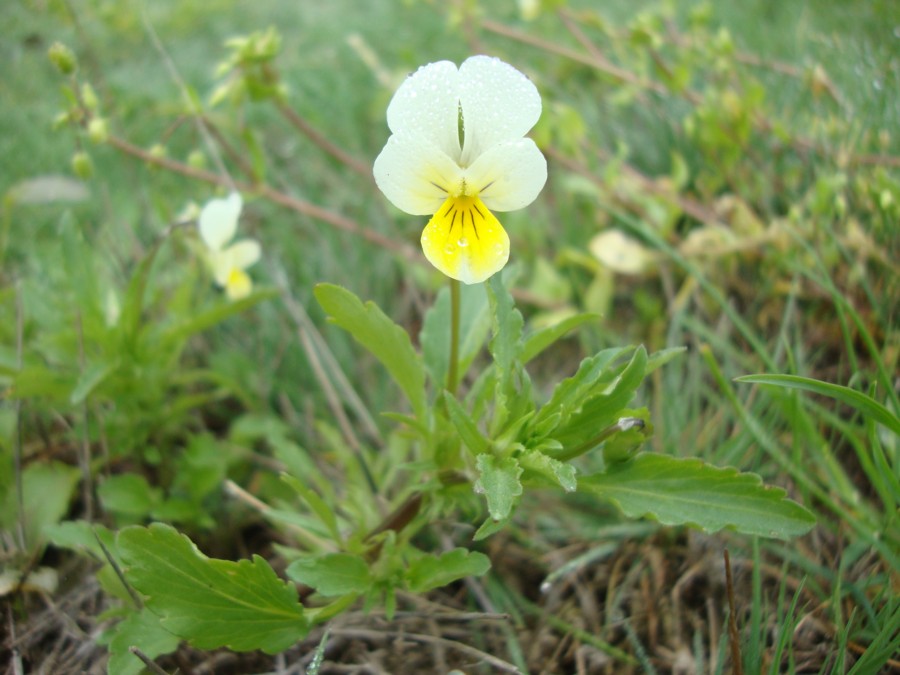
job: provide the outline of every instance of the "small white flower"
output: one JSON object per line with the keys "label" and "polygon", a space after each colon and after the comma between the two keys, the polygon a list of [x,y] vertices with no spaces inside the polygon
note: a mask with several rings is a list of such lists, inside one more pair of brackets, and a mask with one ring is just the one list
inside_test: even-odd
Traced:
{"label": "small white flower", "polygon": [[499,59],[475,55],[458,67],[447,60],[422,66],[401,85],[388,106],[387,119],[392,135],[373,165],[375,180],[386,197],[400,210],[413,215],[433,215],[420,237],[426,258],[444,274],[468,284],[481,282],[503,268],[509,257],[509,237],[492,212],[518,210],[534,201],[548,178],[546,161],[533,141],[523,137],[541,116],[541,99],[535,86],[524,74]]}
{"label": "small white flower", "polygon": [[260,258],[261,250],[259,243],[251,239],[243,239],[226,246],[235,236],[242,205],[242,199],[239,193],[231,193],[227,198],[210,200],[201,211],[198,223],[200,235],[207,248],[207,259],[217,285],[223,288],[230,299],[235,300],[248,296],[252,289],[252,281],[245,271]]}

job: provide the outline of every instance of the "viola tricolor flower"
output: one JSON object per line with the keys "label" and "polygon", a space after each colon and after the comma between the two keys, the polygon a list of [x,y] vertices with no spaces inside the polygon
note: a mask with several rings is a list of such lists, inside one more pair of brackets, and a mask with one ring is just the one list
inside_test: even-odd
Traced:
{"label": "viola tricolor flower", "polygon": [[231,193],[227,198],[210,200],[201,211],[198,222],[200,235],[207,248],[207,259],[217,285],[223,288],[230,299],[235,300],[248,296],[252,289],[252,282],[245,270],[252,265],[260,258],[261,250],[258,242],[251,239],[243,239],[228,245],[236,234],[238,221],[242,207],[242,199],[239,193]]}
{"label": "viola tricolor flower", "polygon": [[433,215],[420,237],[425,257],[444,274],[468,284],[482,282],[504,267],[509,257],[509,237],[492,211],[510,211],[525,207],[537,197],[547,179],[547,162],[533,141],[524,137],[541,115],[541,99],[535,86],[524,74],[497,58],[475,55],[458,66],[448,61],[427,64],[406,79],[394,95],[386,112],[391,135],[374,164],[374,177],[380,189],[395,206],[411,215]]}

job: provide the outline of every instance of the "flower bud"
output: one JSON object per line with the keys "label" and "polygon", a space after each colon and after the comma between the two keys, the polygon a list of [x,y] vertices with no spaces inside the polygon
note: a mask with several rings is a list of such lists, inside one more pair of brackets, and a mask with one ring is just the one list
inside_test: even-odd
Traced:
{"label": "flower bud", "polygon": [[202,169],[206,168],[207,163],[205,154],[200,149],[195,149],[187,156],[187,164],[193,168]]}
{"label": "flower bud", "polygon": [[78,177],[85,180],[90,179],[93,174],[93,163],[87,152],[79,151],[72,156],[71,162],[71,166],[74,174]]}
{"label": "flower bud", "polygon": [[72,121],[72,117],[69,111],[58,113],[54,118],[52,124],[52,128],[55,132],[67,125]]}
{"label": "flower bud", "polygon": [[92,111],[96,110],[99,104],[98,98],[92,86],[88,83],[83,83],[81,90],[81,98],[84,105],[87,109]]}
{"label": "flower bud", "polygon": [[55,67],[64,75],[70,75],[74,73],[77,68],[77,61],[75,55],[67,46],[60,42],[56,42],[48,49],[48,57]]}
{"label": "flower bud", "polygon": [[108,138],[108,125],[106,120],[96,116],[89,121],[87,129],[88,136],[92,142],[99,144],[105,143]]}
{"label": "flower bud", "polygon": [[159,165],[155,160],[163,160],[168,154],[166,147],[162,144],[158,143],[148,148],[147,153],[150,157],[147,161],[148,168],[155,171]]}

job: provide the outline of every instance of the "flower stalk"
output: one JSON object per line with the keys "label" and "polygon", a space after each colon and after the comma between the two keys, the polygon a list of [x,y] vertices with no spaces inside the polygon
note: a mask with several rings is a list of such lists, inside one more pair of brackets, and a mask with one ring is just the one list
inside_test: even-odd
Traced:
{"label": "flower stalk", "polygon": [[450,333],[450,350],[447,386],[449,393],[455,396],[458,388],[459,380],[458,370],[459,358],[460,309],[460,281],[456,279],[450,278],[451,312]]}

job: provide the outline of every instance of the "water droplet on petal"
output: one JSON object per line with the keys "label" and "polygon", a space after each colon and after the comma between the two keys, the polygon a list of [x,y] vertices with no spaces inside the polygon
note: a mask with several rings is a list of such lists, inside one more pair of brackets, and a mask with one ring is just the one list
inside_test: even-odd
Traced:
{"label": "water droplet on petal", "polygon": [[466,237],[461,237],[458,241],[458,246],[461,247],[467,247],[469,243]]}
{"label": "water droplet on petal", "polygon": [[455,253],[455,248],[450,244],[449,244],[445,246],[444,250],[445,254],[451,255]]}

